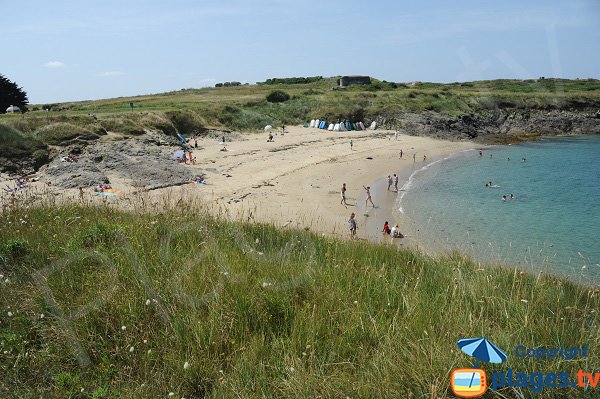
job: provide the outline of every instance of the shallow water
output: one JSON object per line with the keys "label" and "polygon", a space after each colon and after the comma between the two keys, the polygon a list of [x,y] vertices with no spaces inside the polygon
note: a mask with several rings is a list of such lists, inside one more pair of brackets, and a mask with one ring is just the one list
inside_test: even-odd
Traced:
{"label": "shallow water", "polygon": [[[481,157],[478,150],[466,151],[428,166],[414,173],[398,197],[398,207],[417,240],[425,247],[436,252],[457,249],[483,261],[516,264],[533,271],[545,271],[568,276],[575,280],[600,285],[600,136],[544,139],[538,142],[485,148]],[[502,195],[515,195],[513,200],[502,201]],[[490,181],[499,188],[486,188],[485,183]]]}

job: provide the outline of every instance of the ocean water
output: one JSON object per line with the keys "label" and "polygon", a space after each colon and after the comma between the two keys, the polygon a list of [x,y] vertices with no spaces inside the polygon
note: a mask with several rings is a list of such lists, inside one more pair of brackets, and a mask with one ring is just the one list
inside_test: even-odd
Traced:
{"label": "ocean water", "polygon": [[[576,281],[600,285],[600,136],[545,139],[537,142],[483,148],[482,158],[477,150],[466,151],[426,166],[414,173],[398,196],[398,207],[405,227],[417,242],[433,252],[443,252],[456,249],[481,261],[514,265],[535,272],[542,271],[569,277]],[[515,199],[503,201],[501,197],[512,193]],[[484,184],[490,181],[497,187],[487,189]]]}

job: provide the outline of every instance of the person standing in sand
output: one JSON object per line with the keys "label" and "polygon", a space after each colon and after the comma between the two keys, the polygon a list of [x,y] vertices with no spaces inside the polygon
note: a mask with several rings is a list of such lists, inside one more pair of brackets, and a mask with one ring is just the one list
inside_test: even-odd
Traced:
{"label": "person standing in sand", "polygon": [[346,196],[345,194],[347,190],[346,187],[346,183],[343,183],[341,190],[341,200],[340,204],[343,204],[347,209]]}
{"label": "person standing in sand", "polygon": [[355,213],[351,213],[350,218],[348,221],[348,225],[352,239],[354,239],[356,235],[357,225],[355,218]]}
{"label": "person standing in sand", "polygon": [[397,175],[396,174],[392,175],[394,176],[394,187],[396,192],[398,192],[398,187],[399,179]]}
{"label": "person standing in sand", "polygon": [[426,162],[427,158],[425,154],[423,157],[423,162]]}
{"label": "person standing in sand", "polygon": [[387,191],[390,191],[391,185],[393,184],[393,180],[391,176],[389,175],[388,174],[387,181],[388,185],[387,187]]}
{"label": "person standing in sand", "polygon": [[374,209],[375,206],[374,203],[373,203],[370,191],[370,186],[365,187],[365,186],[362,187],[365,189],[367,197],[365,203],[365,208],[369,207],[368,206],[368,202],[372,202],[371,203]]}
{"label": "person standing in sand", "polygon": [[416,161],[416,154],[417,153],[413,154],[413,163],[417,162]]}
{"label": "person standing in sand", "polygon": [[353,150],[353,142],[351,138],[350,143],[351,150]]}
{"label": "person standing in sand", "polygon": [[403,151],[401,148],[400,153],[400,157],[402,160],[403,155]]}

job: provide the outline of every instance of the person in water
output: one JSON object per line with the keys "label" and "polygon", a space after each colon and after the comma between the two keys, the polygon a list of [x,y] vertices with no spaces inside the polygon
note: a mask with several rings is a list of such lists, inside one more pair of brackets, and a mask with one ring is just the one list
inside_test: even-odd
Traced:
{"label": "person in water", "polygon": [[507,196],[505,195],[502,196],[502,201],[506,201],[507,200]]}

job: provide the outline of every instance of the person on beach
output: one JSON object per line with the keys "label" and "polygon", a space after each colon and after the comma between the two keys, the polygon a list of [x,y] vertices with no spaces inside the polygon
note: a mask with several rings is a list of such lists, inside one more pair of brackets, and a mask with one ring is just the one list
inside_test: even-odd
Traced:
{"label": "person on beach", "polygon": [[351,213],[350,218],[348,221],[348,225],[350,232],[352,240],[353,239],[355,238],[357,228],[357,224],[355,218],[355,213]]}
{"label": "person on beach", "polygon": [[387,191],[390,191],[390,189],[393,183],[393,180],[391,176],[389,175],[388,174],[387,181],[388,185],[387,187]]}
{"label": "person on beach", "polygon": [[353,150],[353,142],[351,138],[350,143],[351,150]]}
{"label": "person on beach", "polygon": [[425,163],[427,158],[425,154],[423,157],[423,163],[424,161]]}
{"label": "person on beach", "polygon": [[400,153],[400,157],[402,160],[403,155],[403,151],[401,148]]}
{"label": "person on beach", "polygon": [[384,224],[382,231],[382,232],[386,234],[390,234],[391,232],[391,230],[389,226],[388,222],[387,220]]}
{"label": "person on beach", "polygon": [[392,238],[403,238],[404,236],[399,230],[398,224],[395,224],[394,227],[392,227],[390,234]]}
{"label": "person on beach", "polygon": [[365,203],[365,208],[368,208],[368,202],[371,202],[372,206],[375,207],[374,203],[373,203],[370,191],[370,186],[365,187],[365,186],[362,187],[365,189],[367,197]]}
{"label": "person on beach", "polygon": [[343,183],[341,190],[341,200],[340,204],[342,204],[347,207],[346,198],[346,194],[345,194],[347,189],[346,188],[346,183]]}
{"label": "person on beach", "polygon": [[397,142],[398,138],[398,131],[395,131],[395,139]]}
{"label": "person on beach", "polygon": [[396,174],[392,175],[394,176],[394,187],[396,192],[398,192],[398,187],[399,179],[397,175]]}
{"label": "person on beach", "polygon": [[413,163],[417,162],[416,161],[416,154],[417,153],[413,154]]}

